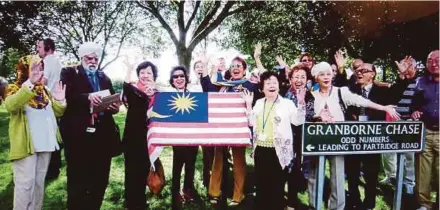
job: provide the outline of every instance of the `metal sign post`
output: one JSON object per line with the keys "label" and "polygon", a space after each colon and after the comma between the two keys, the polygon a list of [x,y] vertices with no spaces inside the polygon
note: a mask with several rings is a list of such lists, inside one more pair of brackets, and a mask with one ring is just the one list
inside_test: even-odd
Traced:
{"label": "metal sign post", "polygon": [[404,156],[401,153],[408,152],[421,152],[424,142],[424,123],[416,121],[378,122],[373,121],[363,122],[354,122],[316,123],[305,123],[303,126],[302,151],[304,156],[319,156],[319,164],[316,171],[315,208],[322,209],[322,203],[325,169],[325,155],[338,155],[398,153],[397,184],[394,200],[393,210],[399,210],[401,206]]}
{"label": "metal sign post", "polygon": [[323,155],[319,156],[319,162],[317,170],[316,177],[315,202],[315,209],[323,209],[322,201],[323,201],[324,180],[325,174],[325,156],[321,156]]}
{"label": "metal sign post", "polygon": [[401,153],[397,153],[397,170],[396,174],[397,178],[396,190],[394,196],[393,206],[393,210],[400,210],[401,208],[402,187],[403,186],[402,181],[403,183],[404,165],[404,155]]}

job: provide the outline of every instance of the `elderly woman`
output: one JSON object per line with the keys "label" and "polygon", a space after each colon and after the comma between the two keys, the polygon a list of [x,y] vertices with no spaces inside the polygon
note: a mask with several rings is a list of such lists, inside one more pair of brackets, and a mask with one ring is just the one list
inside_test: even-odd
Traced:
{"label": "elderly woman", "polygon": [[13,209],[42,209],[44,194],[45,179],[52,153],[60,148],[57,142],[61,142],[61,138],[57,124],[56,117],[60,117],[64,112],[66,107],[65,96],[65,87],[58,80],[52,92],[43,85],[42,79],[44,75],[42,65],[33,63],[38,62],[35,57],[30,55],[20,58],[17,68],[17,81],[13,84],[9,86],[6,92],[5,107],[10,114],[9,129],[10,149],[9,158],[12,162],[13,169],[14,189],[14,205]]}
{"label": "elderly woman", "polygon": [[279,83],[277,74],[269,71],[263,73],[260,77],[260,87],[265,97],[256,101],[255,105],[252,109],[253,94],[246,90],[242,94],[245,99],[247,108],[249,123],[253,128],[253,132],[255,141],[254,148],[255,169],[256,179],[256,205],[258,209],[284,209],[284,187],[286,180],[286,169],[294,158],[293,147],[293,140],[291,124],[298,125],[303,124],[305,112],[304,105],[304,92],[298,96],[298,100],[299,108],[290,100],[284,98],[279,95]]}
{"label": "elderly woman", "polygon": [[149,61],[145,61],[138,65],[136,69],[138,80],[135,82],[131,82],[131,76],[132,68],[128,69],[123,87],[123,101],[127,108],[126,126],[123,137],[125,170],[125,204],[127,209],[145,209],[146,199],[145,193],[147,177],[150,167],[150,160],[147,151],[147,144],[146,140],[147,132],[147,111],[153,102],[152,97],[154,93],[154,82],[157,77],[157,69],[155,65]]}
{"label": "elderly woman", "polygon": [[[298,190],[305,190],[307,184],[303,174],[301,170],[302,168],[302,156],[301,152],[302,132],[302,126],[292,126],[294,139],[293,144],[295,156],[296,157],[292,163],[293,168],[291,170],[291,174],[289,174],[287,179],[288,183],[288,205],[289,209],[298,208],[299,201],[297,197]],[[304,64],[298,63],[300,64],[293,65],[288,74],[288,77],[290,82],[290,86],[284,98],[291,100],[298,107],[298,95],[300,95],[302,91],[305,91],[307,80],[307,72],[306,68]],[[306,121],[311,121],[314,115],[313,109],[314,99],[310,92],[308,90],[305,94],[305,99],[308,112],[306,114]],[[309,158],[304,158],[304,162],[307,163],[309,162]]]}
{"label": "elderly woman", "polygon": [[[173,158],[172,181],[172,205],[173,209],[179,209],[181,204],[184,200],[189,201],[194,200],[197,196],[196,191],[194,188],[194,184],[195,164],[198,151],[198,146],[173,146]],[[177,66],[172,69],[170,73],[169,84],[170,82],[171,87],[163,90],[163,91],[170,92],[184,93],[195,92],[202,92],[198,85],[189,86],[189,76],[185,67],[181,66]],[[182,168],[184,168],[185,175],[184,182],[183,191],[183,197],[180,191],[180,184]]]}
{"label": "elderly woman", "polygon": [[[399,116],[393,106],[382,106],[349,91],[350,90],[346,87],[339,88],[332,85],[333,71],[329,63],[322,62],[317,64],[312,68],[311,73],[319,85],[319,89],[312,92],[314,99],[314,107],[315,117],[324,122],[330,122],[344,121],[345,107],[350,106],[364,107],[387,112],[390,115],[399,119]],[[330,181],[331,193],[328,207],[331,209],[343,210],[345,207],[345,194],[344,185],[345,181],[344,172],[344,156],[329,156],[330,164]],[[316,163],[312,165],[312,170],[309,171],[309,202],[314,208],[316,180],[315,175]]]}

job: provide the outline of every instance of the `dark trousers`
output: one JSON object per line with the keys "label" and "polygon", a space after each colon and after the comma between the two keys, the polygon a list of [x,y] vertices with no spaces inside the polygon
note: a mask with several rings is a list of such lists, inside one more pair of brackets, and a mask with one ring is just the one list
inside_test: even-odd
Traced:
{"label": "dark trousers", "polygon": [[194,189],[194,182],[195,164],[198,150],[198,146],[173,146],[173,157],[172,180],[172,192],[173,200],[180,192],[180,182],[182,169],[184,165],[185,174],[184,185],[183,190],[190,190]]}
{"label": "dark trousers", "polygon": [[[348,186],[349,200],[347,200],[347,208],[354,206],[358,208],[367,208],[374,209],[375,205],[375,200],[377,193],[378,175],[380,167],[380,155],[376,154],[372,154],[370,155],[351,155],[345,156],[346,164],[345,170],[347,175]],[[359,189],[360,179],[361,163],[364,175],[363,176],[366,183],[365,186],[365,198],[362,206]]]}
{"label": "dark trousers", "polygon": [[108,184],[111,161],[111,157],[107,155],[102,155],[99,150],[94,152],[85,148],[81,151],[80,149],[70,150],[66,147],[65,152],[65,156],[67,164],[67,206],[69,210],[99,210],[101,206],[105,191]]}
{"label": "dark trousers", "polygon": [[207,189],[209,186],[210,178],[211,174],[211,170],[213,162],[214,156],[214,147],[203,146],[202,148],[203,154],[203,184]]}
{"label": "dark trousers", "polygon": [[307,188],[307,181],[304,177],[302,170],[302,138],[302,126],[296,126],[292,125],[292,128],[294,136],[293,146],[296,157],[293,161],[294,166],[289,174],[287,174],[288,192],[288,196],[287,194],[288,199],[287,203],[289,207],[295,208],[299,208],[300,201],[297,195],[299,191],[305,191]]}
{"label": "dark trousers", "polygon": [[256,208],[258,209],[265,210],[269,209],[274,210],[283,210],[285,206],[284,193],[284,188],[286,181],[286,171],[281,168],[278,158],[276,154],[275,148],[269,148],[261,147],[257,146],[254,156],[255,160],[256,191]]}
{"label": "dark trousers", "polygon": [[145,195],[147,177],[151,166],[146,149],[141,147],[139,148],[129,148],[125,151],[124,155],[125,171],[125,206],[130,210],[145,209],[146,205],[146,193]]}

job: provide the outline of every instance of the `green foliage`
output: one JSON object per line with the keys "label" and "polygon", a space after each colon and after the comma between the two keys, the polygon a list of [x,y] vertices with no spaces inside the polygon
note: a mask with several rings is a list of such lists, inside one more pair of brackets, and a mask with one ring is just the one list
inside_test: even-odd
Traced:
{"label": "green foliage", "polygon": [[1,54],[0,55],[0,76],[2,76],[6,78],[9,82],[14,82],[15,78],[15,66],[18,62],[19,58],[25,55],[23,52],[17,51],[19,50],[12,48],[10,48],[6,50]]}
{"label": "green foliage", "polygon": [[[310,52],[318,62],[322,60],[334,63],[333,54],[340,48],[353,58],[361,57],[364,61],[372,63],[377,59],[385,60],[384,66],[394,67],[393,61],[401,59],[406,55],[412,55],[418,60],[424,60],[429,51],[439,47],[439,39],[438,8],[436,13],[420,14],[404,13],[412,5],[428,7],[432,5],[438,7],[439,2],[422,2],[415,4],[408,2],[361,2],[357,1],[347,2],[325,2],[319,1],[297,2],[266,1],[258,7],[252,10],[242,12],[233,19],[229,19],[224,26],[232,34],[222,43],[224,47],[237,47],[247,54],[253,55],[253,46],[258,42],[263,43],[262,58],[263,64],[268,68],[276,64],[275,55],[282,55],[289,65],[300,55],[301,51]],[[389,74],[393,74],[392,70]]]}
{"label": "green foliage", "polygon": [[116,93],[121,93],[122,91],[122,89],[124,81],[122,80],[113,80],[112,83],[113,89],[114,89]]}
{"label": "green foliage", "polygon": [[0,8],[1,13],[0,18],[0,24],[2,28],[0,31],[0,48],[2,51],[9,48],[13,48],[25,53],[27,53],[33,50],[35,45],[35,41],[39,38],[43,30],[44,21],[38,18],[39,11],[42,5],[39,1],[0,1]]}

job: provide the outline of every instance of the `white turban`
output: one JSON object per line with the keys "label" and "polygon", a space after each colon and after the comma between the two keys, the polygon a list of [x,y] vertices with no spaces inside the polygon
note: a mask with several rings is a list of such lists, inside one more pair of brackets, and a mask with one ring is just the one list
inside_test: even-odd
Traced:
{"label": "white turban", "polygon": [[320,73],[323,72],[331,72],[331,73],[333,72],[330,64],[326,62],[321,62],[313,66],[312,70],[311,71],[312,76],[315,77]]}
{"label": "white turban", "polygon": [[78,50],[79,57],[81,58],[87,55],[94,54],[96,54],[98,58],[100,58],[102,54],[102,50],[101,46],[93,42],[86,42],[81,45],[80,46]]}

